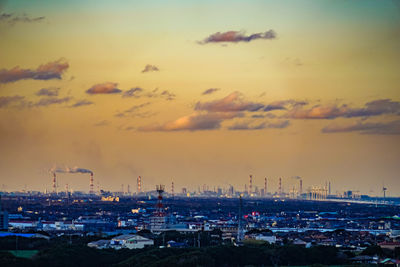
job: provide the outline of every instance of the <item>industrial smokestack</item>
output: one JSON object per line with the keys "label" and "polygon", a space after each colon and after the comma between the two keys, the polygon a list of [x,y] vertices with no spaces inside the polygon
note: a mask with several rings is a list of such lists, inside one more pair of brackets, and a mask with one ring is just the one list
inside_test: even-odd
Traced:
{"label": "industrial smokestack", "polygon": [[264,196],[268,195],[267,194],[267,177],[265,177],[264,186]]}
{"label": "industrial smokestack", "polygon": [[300,179],[299,182],[299,193],[301,197],[303,190],[303,188],[302,179]]}
{"label": "industrial smokestack", "polygon": [[90,172],[90,177],[89,190],[89,194],[92,195],[94,194],[94,183],[93,172]]}
{"label": "industrial smokestack", "polygon": [[282,179],[280,176],[279,181],[279,186],[278,191],[279,195],[282,195]]}
{"label": "industrial smokestack", "polygon": [[252,176],[253,175],[249,175],[249,190],[248,194],[251,195],[253,191],[252,186],[253,181]]}
{"label": "industrial smokestack", "polygon": [[329,195],[331,195],[331,182],[329,180]]}
{"label": "industrial smokestack", "polygon": [[174,183],[172,180],[171,189],[171,194],[173,198],[174,196]]}
{"label": "industrial smokestack", "polygon": [[56,194],[57,193],[56,186],[57,188],[56,183],[56,174],[57,173],[53,172],[53,193]]}

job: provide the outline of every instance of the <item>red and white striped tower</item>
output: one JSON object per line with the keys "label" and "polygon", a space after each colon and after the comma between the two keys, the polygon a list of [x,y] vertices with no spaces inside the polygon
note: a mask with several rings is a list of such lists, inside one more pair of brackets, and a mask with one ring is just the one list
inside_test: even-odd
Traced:
{"label": "red and white striped tower", "polygon": [[137,193],[140,194],[142,190],[142,183],[141,176],[138,176],[137,181]]}
{"label": "red and white striped tower", "polygon": [[156,191],[157,191],[159,195],[158,194],[158,199],[156,207],[156,216],[161,217],[165,216],[165,212],[163,206],[162,199],[163,199],[162,195],[165,189],[165,186],[163,185],[157,185],[156,187]]}

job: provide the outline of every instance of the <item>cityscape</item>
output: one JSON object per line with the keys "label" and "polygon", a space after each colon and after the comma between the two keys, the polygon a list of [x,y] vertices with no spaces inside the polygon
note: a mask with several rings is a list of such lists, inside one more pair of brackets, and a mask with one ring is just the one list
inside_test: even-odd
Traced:
{"label": "cityscape", "polygon": [[0,266],[103,267],[245,267],[286,266],[305,267],[400,266],[400,27],[400,0],[263,0],[234,1],[220,0],[123,1],[0,0]]}

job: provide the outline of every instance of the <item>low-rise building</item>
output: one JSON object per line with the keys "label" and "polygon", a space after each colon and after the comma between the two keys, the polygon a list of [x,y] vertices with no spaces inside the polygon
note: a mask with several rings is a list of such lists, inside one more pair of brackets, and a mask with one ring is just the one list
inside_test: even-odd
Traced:
{"label": "low-rise building", "polygon": [[139,235],[122,235],[112,238],[111,240],[110,245],[112,248],[118,249],[123,248],[134,249],[143,248],[146,246],[150,246],[154,245],[154,241],[151,239],[146,238]]}

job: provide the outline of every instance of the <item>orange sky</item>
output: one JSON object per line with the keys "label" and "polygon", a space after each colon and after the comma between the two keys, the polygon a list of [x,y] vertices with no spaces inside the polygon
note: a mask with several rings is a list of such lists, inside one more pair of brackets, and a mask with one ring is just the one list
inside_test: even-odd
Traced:
{"label": "orange sky", "polygon": [[[146,191],[152,189],[156,183],[170,184],[174,180],[176,190],[184,186],[194,190],[203,185],[228,187],[231,183],[241,191],[252,173],[256,184],[262,186],[264,177],[270,177],[270,191],[276,191],[278,177],[282,177],[287,190],[298,184],[292,177],[301,175],[305,188],[331,181],[333,191],[356,190],[366,194],[380,195],[383,184],[389,188],[388,195],[399,196],[400,150],[400,67],[399,44],[400,6],[394,1],[288,1],[251,1],[241,2],[211,1],[172,1],[168,5],[162,1],[136,1],[130,4],[125,1],[61,2],[0,1],[0,182],[2,190],[18,190],[25,187],[37,190],[51,189],[51,176],[48,170],[54,167],[78,167],[91,170],[102,188],[116,190],[129,183],[134,190],[137,176],[141,174]],[[87,174],[59,174],[59,185],[62,189],[67,182],[73,190],[89,190]]]}

